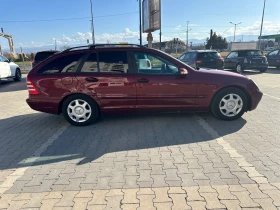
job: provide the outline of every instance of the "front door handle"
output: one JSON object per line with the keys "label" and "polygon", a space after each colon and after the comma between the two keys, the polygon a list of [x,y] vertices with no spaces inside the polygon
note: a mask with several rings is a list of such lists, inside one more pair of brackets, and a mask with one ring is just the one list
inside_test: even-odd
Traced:
{"label": "front door handle", "polygon": [[89,77],[85,78],[86,81],[91,82],[98,82],[98,79],[96,79],[98,78]]}
{"label": "front door handle", "polygon": [[149,83],[149,80],[145,78],[141,78],[137,80],[139,83]]}

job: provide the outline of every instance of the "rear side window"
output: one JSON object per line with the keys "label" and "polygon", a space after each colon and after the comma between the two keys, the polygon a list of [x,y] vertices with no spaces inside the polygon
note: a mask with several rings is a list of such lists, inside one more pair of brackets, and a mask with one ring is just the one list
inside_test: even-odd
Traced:
{"label": "rear side window", "polygon": [[128,73],[128,63],[127,52],[123,51],[117,51],[113,52],[100,52],[98,53],[99,59],[99,68],[101,73]]}
{"label": "rear side window", "polygon": [[38,52],[35,57],[35,61],[42,61],[55,54],[57,52]]}
{"label": "rear side window", "polygon": [[50,62],[43,67],[37,72],[39,73],[48,74],[67,73],[72,73],[74,70],[76,65],[82,56],[84,54],[71,54],[73,55],[64,56],[56,59]]}
{"label": "rear side window", "polygon": [[82,66],[81,72],[98,72],[97,54],[95,53],[90,54],[89,56],[83,65],[83,68]]}

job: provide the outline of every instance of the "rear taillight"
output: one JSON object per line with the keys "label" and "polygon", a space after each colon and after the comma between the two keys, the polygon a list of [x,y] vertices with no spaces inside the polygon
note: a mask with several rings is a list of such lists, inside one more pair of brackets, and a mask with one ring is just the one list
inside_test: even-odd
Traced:
{"label": "rear taillight", "polygon": [[147,67],[151,67],[150,61],[147,60]]}
{"label": "rear taillight", "polygon": [[199,64],[203,63],[203,60],[195,60],[194,62],[197,64]]}
{"label": "rear taillight", "polygon": [[28,90],[30,95],[38,95],[39,94],[36,88],[29,78],[27,77],[26,81]]}
{"label": "rear taillight", "polygon": [[248,61],[245,57],[244,59],[244,63],[248,63]]}
{"label": "rear taillight", "polygon": [[224,62],[224,59],[222,58],[218,58],[219,61]]}
{"label": "rear taillight", "polygon": [[31,63],[32,66],[34,64],[34,60],[33,60],[29,63]]}

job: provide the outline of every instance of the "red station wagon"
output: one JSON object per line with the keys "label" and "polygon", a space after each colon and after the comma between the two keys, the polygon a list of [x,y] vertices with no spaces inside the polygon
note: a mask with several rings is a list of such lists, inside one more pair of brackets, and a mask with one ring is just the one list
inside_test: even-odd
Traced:
{"label": "red station wagon", "polygon": [[161,51],[137,45],[128,45],[120,47],[119,45],[92,45],[70,48],[47,59],[31,70],[27,78],[27,86],[30,94],[27,102],[32,109],[43,112],[55,114],[63,113],[67,121],[73,125],[80,126],[91,124],[96,121],[99,115],[122,113],[176,112],[198,111],[211,111],[215,117],[225,120],[234,120],[240,118],[244,112],[254,110],[262,98],[262,93],[252,80],[242,75],[226,71],[203,69],[197,70]]}

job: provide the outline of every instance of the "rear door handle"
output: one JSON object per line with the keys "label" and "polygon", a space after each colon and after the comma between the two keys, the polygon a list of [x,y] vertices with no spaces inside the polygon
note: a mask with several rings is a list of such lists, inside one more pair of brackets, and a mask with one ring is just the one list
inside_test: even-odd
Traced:
{"label": "rear door handle", "polygon": [[149,80],[145,78],[141,78],[137,80],[139,83],[149,83]]}
{"label": "rear door handle", "polygon": [[96,79],[98,78],[89,77],[85,78],[86,81],[91,82],[98,82],[98,79]]}

